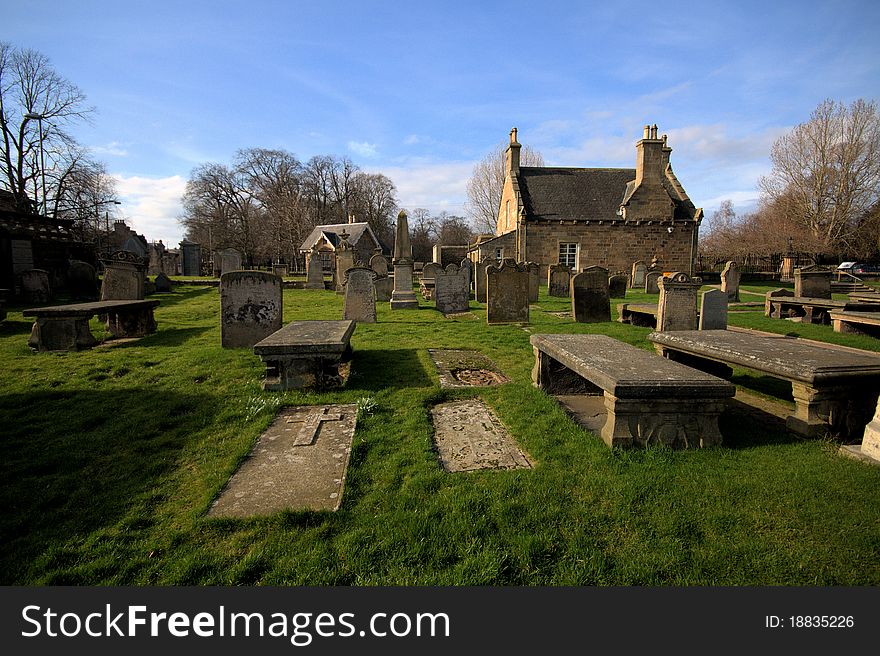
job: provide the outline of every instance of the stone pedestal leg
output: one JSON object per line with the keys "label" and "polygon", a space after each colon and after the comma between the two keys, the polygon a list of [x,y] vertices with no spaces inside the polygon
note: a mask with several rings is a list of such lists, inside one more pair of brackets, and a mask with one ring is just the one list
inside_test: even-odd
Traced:
{"label": "stone pedestal leg", "polygon": [[30,348],[36,351],[73,351],[91,348],[97,343],[89,328],[89,321],[88,317],[70,318],[48,318],[42,317],[37,319],[33,325],[31,335],[28,341]]}
{"label": "stone pedestal leg", "polygon": [[117,338],[134,337],[140,337],[156,332],[156,324],[152,308],[139,309],[141,310],[118,312],[108,311],[105,326],[109,333]]}
{"label": "stone pedestal leg", "polygon": [[828,421],[830,412],[827,406],[828,397],[827,393],[806,384],[794,382],[792,386],[792,394],[796,405],[795,413],[787,418],[786,425],[788,429],[805,436],[812,437],[832,431]]}

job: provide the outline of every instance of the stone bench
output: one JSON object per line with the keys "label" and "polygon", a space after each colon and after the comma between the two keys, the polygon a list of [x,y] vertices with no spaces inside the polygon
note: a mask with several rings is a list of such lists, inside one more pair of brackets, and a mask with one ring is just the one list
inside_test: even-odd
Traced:
{"label": "stone bench", "polygon": [[716,377],[660,357],[655,354],[603,335],[560,335],[539,334],[530,336],[536,359],[532,375],[533,384],[551,394],[602,394],[608,415],[600,436],[609,447],[661,443],[675,448],[719,445],[723,439],[718,427],[718,416],[726,408],[726,400],[735,394],[735,385]]}
{"label": "stone bench", "polygon": [[351,353],[350,338],[355,328],[355,322],[350,320],[294,321],[255,344],[253,350],[267,366],[262,386],[264,390],[277,391],[305,388],[325,389],[339,386],[343,383],[339,368],[340,364],[349,359]]}
{"label": "stone bench", "polygon": [[36,318],[28,344],[34,351],[74,351],[91,348],[98,342],[89,330],[89,321],[94,315],[104,316],[106,329],[114,338],[141,337],[156,331],[156,325],[153,310],[161,303],[157,300],[108,300],[102,301],[27,309],[23,311],[23,316]]}
{"label": "stone bench", "polygon": [[656,328],[656,323],[658,311],[658,304],[640,304],[622,303],[618,305],[619,322],[642,327]]}
{"label": "stone bench", "polygon": [[829,314],[832,311],[880,311],[880,303],[871,301],[835,300],[820,298],[803,297],[776,295],[772,296],[768,294],[765,303],[765,316],[777,319],[789,317],[801,317],[804,323],[827,325],[831,322]]}
{"label": "stone bench", "polygon": [[647,337],[659,352],[669,358],[723,377],[729,377],[732,372],[729,365],[743,367],[791,382],[796,412],[787,418],[787,428],[802,435],[813,436],[827,432],[850,439],[860,439],[865,426],[872,416],[880,391],[880,356],[871,353],[829,348],[793,338],[734,331],[711,330],[701,331],[654,332]]}
{"label": "stone bench", "polygon": [[867,312],[843,310],[831,310],[829,315],[834,331],[840,333],[848,333],[869,335],[876,337],[880,336],[880,312]]}

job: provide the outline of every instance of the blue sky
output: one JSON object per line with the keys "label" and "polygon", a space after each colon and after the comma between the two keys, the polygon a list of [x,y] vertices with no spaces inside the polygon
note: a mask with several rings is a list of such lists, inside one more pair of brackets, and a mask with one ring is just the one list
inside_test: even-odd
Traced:
{"label": "blue sky", "polygon": [[192,168],[207,161],[229,163],[237,148],[285,148],[304,161],[318,153],[349,157],[364,170],[383,172],[395,182],[401,207],[465,213],[466,184],[474,164],[518,126],[520,142],[541,151],[548,165],[632,167],[643,124],[654,123],[669,136],[674,170],[696,205],[710,212],[729,197],[741,211],[756,203],[758,177],[768,171],[772,141],[800,122],[826,97],[844,101],[880,98],[880,3],[872,1],[732,2],[466,2],[220,1],[202,2],[0,1],[0,39],[47,54],[58,71],[81,88],[97,111],[90,125],[80,125],[75,134],[115,176],[124,202],[119,211],[137,231],[175,246],[181,239],[179,198]]}

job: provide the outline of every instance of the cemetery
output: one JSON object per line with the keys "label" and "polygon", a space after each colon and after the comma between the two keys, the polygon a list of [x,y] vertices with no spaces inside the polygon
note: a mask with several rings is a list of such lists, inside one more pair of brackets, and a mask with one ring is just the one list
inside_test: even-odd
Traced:
{"label": "cemetery", "polygon": [[[780,282],[742,283],[729,270],[721,287],[682,272],[659,274],[637,263],[623,276],[595,264],[575,274],[511,260],[429,266],[431,294],[417,294],[424,283],[404,242],[391,262],[356,259],[330,284],[312,274],[295,279],[289,271],[222,271],[217,287],[174,275],[145,298],[71,304],[63,297],[6,301],[0,327],[4,500],[2,574],[4,584],[468,585],[877,585],[880,578],[876,555],[880,442],[875,411],[880,384],[880,341],[869,334],[765,315],[764,307]],[[639,306],[652,321],[617,321]],[[64,339],[54,342],[51,320],[64,323]],[[138,320],[118,320],[128,309]]]}

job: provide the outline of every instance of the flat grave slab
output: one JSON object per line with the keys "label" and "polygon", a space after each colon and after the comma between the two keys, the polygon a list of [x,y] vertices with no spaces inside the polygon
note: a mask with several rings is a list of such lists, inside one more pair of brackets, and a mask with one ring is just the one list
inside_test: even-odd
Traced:
{"label": "flat grave slab", "polygon": [[427,350],[437,368],[442,388],[459,388],[481,386],[492,386],[506,383],[510,381],[499,369],[493,361],[478,351],[470,350],[431,349]]}
{"label": "flat grave slab", "polygon": [[250,454],[230,479],[208,513],[209,517],[242,518],[269,514],[284,510],[299,510],[336,511],[341,503],[344,483],[357,417],[357,404],[321,406],[297,406],[283,409],[259,439]]}
{"label": "flat grave slab", "polygon": [[532,464],[528,456],[521,450],[492,410],[478,399],[473,399],[439,404],[432,409],[432,416],[435,433],[434,440],[441,466],[448,472],[458,472],[491,469],[530,469]]}

